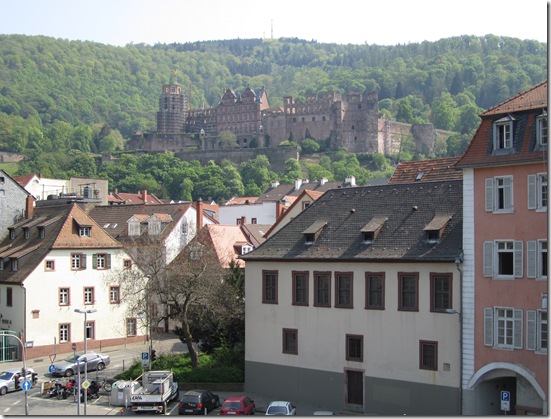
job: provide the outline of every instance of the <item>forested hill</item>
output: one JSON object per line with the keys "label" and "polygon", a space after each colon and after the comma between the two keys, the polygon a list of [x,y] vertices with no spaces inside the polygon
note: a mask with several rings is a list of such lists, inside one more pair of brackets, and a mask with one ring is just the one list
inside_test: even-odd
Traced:
{"label": "forested hill", "polygon": [[[128,138],[136,129],[154,130],[161,86],[169,81],[171,75],[176,69],[177,80],[191,97],[192,108],[216,106],[224,90],[229,87],[239,91],[248,86],[254,89],[266,87],[271,106],[281,105],[283,96],[291,95],[299,100],[321,91],[361,92],[378,90],[381,112],[404,122],[432,122],[438,128],[467,133],[473,126],[461,126],[459,109],[467,105],[478,111],[492,106],[544,80],[547,74],[547,45],[541,42],[488,35],[483,37],[461,36],[435,41],[392,46],[327,44],[296,39],[243,39],[176,44],[129,44],[123,48],[91,42],[71,41],[40,36],[0,35],[0,150],[21,151],[28,149],[33,140],[28,125],[42,132],[57,121],[63,121],[74,127],[81,125],[104,124]],[[27,128],[16,130],[24,123]]]}

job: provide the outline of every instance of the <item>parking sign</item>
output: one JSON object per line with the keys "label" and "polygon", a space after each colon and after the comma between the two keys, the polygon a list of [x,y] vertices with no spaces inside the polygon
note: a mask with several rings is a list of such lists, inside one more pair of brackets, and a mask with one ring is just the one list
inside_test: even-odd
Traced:
{"label": "parking sign", "polygon": [[510,392],[508,391],[501,391],[501,410],[505,411],[509,411],[510,409]]}
{"label": "parking sign", "polygon": [[142,366],[145,367],[149,367],[149,352],[142,352],[141,354]]}

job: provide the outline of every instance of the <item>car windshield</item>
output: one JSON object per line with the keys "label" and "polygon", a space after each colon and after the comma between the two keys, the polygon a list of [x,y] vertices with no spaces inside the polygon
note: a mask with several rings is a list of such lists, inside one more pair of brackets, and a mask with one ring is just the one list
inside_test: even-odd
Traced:
{"label": "car windshield", "polygon": [[286,414],[287,412],[287,410],[285,406],[270,406],[267,412],[269,414]]}
{"label": "car windshield", "polygon": [[198,396],[196,395],[184,395],[182,399],[182,402],[193,403],[197,403],[198,399]]}
{"label": "car windshield", "polygon": [[68,362],[76,363],[78,358],[81,355],[71,355],[69,356],[64,360]]}
{"label": "car windshield", "polygon": [[0,379],[3,380],[10,380],[12,378],[13,374],[13,373],[5,371],[0,373]]}
{"label": "car windshield", "polygon": [[225,402],[223,406],[223,408],[234,409],[239,409],[241,408],[241,404],[238,402]]}

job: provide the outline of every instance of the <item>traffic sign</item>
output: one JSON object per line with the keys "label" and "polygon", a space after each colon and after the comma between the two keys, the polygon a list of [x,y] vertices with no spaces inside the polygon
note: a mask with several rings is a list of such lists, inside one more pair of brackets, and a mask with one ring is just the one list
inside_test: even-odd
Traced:
{"label": "traffic sign", "polygon": [[55,364],[54,366],[53,364],[49,366],[48,370],[50,373],[54,373],[55,371]]}
{"label": "traffic sign", "polygon": [[508,391],[501,391],[501,410],[505,411],[509,411],[510,409],[510,392]]}
{"label": "traffic sign", "polygon": [[73,351],[76,351],[77,347],[76,343],[72,343],[72,346],[71,347]]}
{"label": "traffic sign", "polygon": [[87,380],[85,380],[81,385],[82,388],[87,389],[88,389],[88,387],[92,384]]}
{"label": "traffic sign", "polygon": [[142,360],[148,360],[149,358],[149,353],[147,352],[142,352]]}
{"label": "traffic sign", "polygon": [[24,391],[28,391],[31,387],[31,385],[30,381],[24,381],[21,386]]}

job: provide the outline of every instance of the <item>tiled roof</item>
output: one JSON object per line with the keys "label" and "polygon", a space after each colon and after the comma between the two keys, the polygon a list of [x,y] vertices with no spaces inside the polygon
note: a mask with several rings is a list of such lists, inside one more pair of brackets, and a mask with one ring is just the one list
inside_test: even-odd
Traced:
{"label": "tiled roof", "polygon": [[[237,260],[240,256],[236,251],[236,244],[248,243],[252,245],[247,239],[238,225],[208,224],[202,228],[206,230],[202,232],[202,237],[206,233],[209,237],[222,267],[228,268],[231,260]],[[246,264],[239,262],[242,267]]]}
{"label": "tiled roof", "polygon": [[[90,219],[86,215],[76,204],[65,204],[57,206],[47,206],[35,208],[33,218],[9,227],[15,228],[15,237],[12,241],[8,236],[0,245],[1,257],[18,258],[18,266],[17,271],[12,271],[9,265],[0,271],[0,283],[22,283],[29,274],[39,265],[52,249],[60,248],[67,249],[119,248],[121,246]],[[81,238],[75,220],[92,226],[92,238]],[[22,227],[30,227],[28,240],[25,237]],[[39,228],[43,229],[45,235],[40,239]]]}
{"label": "tiled roof", "polygon": [[389,184],[411,183],[428,182],[451,180],[460,180],[463,176],[462,170],[457,169],[455,165],[461,157],[450,157],[428,160],[403,162],[399,163],[388,183]]}
{"label": "tiled roof", "polygon": [[[252,260],[290,260],[308,261],[312,260],[359,261],[454,261],[456,256],[460,254],[462,246],[462,180],[348,188],[328,191],[252,252],[242,257],[245,261]],[[427,233],[424,229],[437,215],[453,215],[443,230],[441,239],[435,243],[428,240]],[[386,219],[373,243],[365,242],[361,231],[374,217]],[[318,234],[313,244],[309,245],[305,243],[305,232],[314,225]]]}
{"label": "tiled roof", "polygon": [[[89,214],[105,231],[118,240],[124,239],[122,236],[126,237],[127,226],[127,222],[133,215],[142,221],[147,220],[152,214],[164,214],[170,217],[175,222],[181,218],[191,206],[191,202],[182,204],[142,205],[144,204],[134,205],[115,205],[97,206],[92,209]],[[168,234],[172,229],[169,224],[169,228],[163,231],[163,235]]]}
{"label": "tiled roof", "polygon": [[19,176],[13,176],[12,179],[17,182],[17,183],[23,187],[26,187],[31,180],[36,176],[33,172],[32,174],[23,175]]}
{"label": "tiled roof", "polygon": [[[143,204],[144,202],[143,197],[141,193],[129,193],[115,192],[108,195],[108,202],[114,202],[128,204]],[[164,204],[164,202],[153,194],[147,193],[147,200],[146,204],[151,205],[155,205]]]}
{"label": "tiled roof", "polygon": [[[547,106],[547,82],[544,82],[527,91],[520,94],[492,108],[481,115],[482,119],[478,129],[462,157],[457,163],[457,168],[472,167],[486,167],[496,165],[507,165],[547,161],[547,149],[536,149],[536,119]],[[494,122],[502,117],[510,115],[514,119],[513,132],[513,142],[510,154],[496,154],[493,149],[493,132]]]}
{"label": "tiled roof", "polygon": [[253,244],[254,247],[256,247],[265,241],[264,234],[270,229],[271,225],[269,224],[240,224],[241,228],[244,234],[247,238],[249,242]]}
{"label": "tiled roof", "polygon": [[223,205],[240,205],[249,203],[253,203],[259,198],[255,197],[232,197]]}

